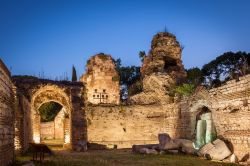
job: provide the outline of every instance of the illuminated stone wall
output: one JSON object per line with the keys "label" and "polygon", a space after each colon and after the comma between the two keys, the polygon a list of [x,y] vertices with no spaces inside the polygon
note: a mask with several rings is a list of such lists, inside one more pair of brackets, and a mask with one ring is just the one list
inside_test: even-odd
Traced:
{"label": "illuminated stone wall", "polygon": [[12,83],[10,77],[10,73],[2,61],[0,59],[0,162],[1,166],[5,166],[10,164],[13,160],[14,156],[14,96],[12,88]]}
{"label": "illuminated stone wall", "polygon": [[54,121],[50,121],[52,122],[41,122],[40,126],[41,130],[40,128],[41,138],[41,143],[43,140],[54,139],[55,137],[55,126]]}
{"label": "illuminated stone wall", "polygon": [[88,141],[100,144],[109,145],[116,145],[120,148],[131,148],[133,144],[147,144],[158,143],[158,134],[165,132],[170,134],[172,138],[178,137],[178,131],[176,130],[179,118],[178,117],[178,105],[143,105],[121,106],[106,107],[104,106],[88,107],[86,111],[88,126],[87,128],[88,132]]}
{"label": "illuminated stone wall", "polygon": [[88,141],[106,145],[118,145],[118,148],[130,148],[133,144],[158,143],[157,134],[164,132],[169,133],[172,138],[184,138],[193,140],[195,139],[196,117],[200,112],[202,107],[207,107],[212,113],[213,121],[217,131],[218,137],[225,140],[231,146],[231,150],[240,158],[246,155],[250,152],[250,143],[249,139],[250,131],[250,104],[250,75],[241,77],[239,81],[233,80],[218,88],[207,90],[204,88],[198,88],[195,94],[187,98],[181,100],[177,100],[173,103],[164,105],[160,104],[150,105],[109,106],[89,106],[86,111],[88,126]]}
{"label": "illuminated stone wall", "polygon": [[86,69],[86,73],[82,76],[81,81],[85,83],[86,85],[86,91],[87,101],[93,104],[105,103],[118,104],[120,103],[120,91],[119,80],[119,76],[115,68],[116,68],[112,58],[110,55],[101,54],[97,54],[89,59],[87,63]]}
{"label": "illuminated stone wall", "polygon": [[213,121],[215,125],[218,137],[226,141],[230,147],[233,152],[237,155],[240,160],[244,156],[249,155],[250,151],[250,143],[249,139],[250,131],[250,126],[247,124],[250,124],[250,75],[242,77],[238,80],[232,80],[221,86],[210,90],[201,89],[197,89],[197,91],[194,95],[187,99],[180,102],[181,113],[182,115],[182,121],[186,121],[186,132],[182,131],[182,136],[188,138],[194,138],[195,124],[195,119],[201,108],[205,106],[210,109],[212,113]]}
{"label": "illuminated stone wall", "polygon": [[213,117],[216,125],[218,134],[226,140],[228,140],[233,146],[233,150],[241,159],[245,155],[250,155],[250,141],[249,137],[250,133],[250,125],[249,127],[250,121],[250,75],[246,75],[248,76],[242,77],[237,81],[236,80],[228,81],[225,85],[218,88],[213,89],[209,91],[212,99],[213,97],[212,106],[213,111],[214,109]]}
{"label": "illuminated stone wall", "polygon": [[32,135],[31,116],[31,105],[29,100],[20,92],[15,88],[15,131],[15,148],[16,152],[20,153],[24,153],[27,150],[32,139]]}

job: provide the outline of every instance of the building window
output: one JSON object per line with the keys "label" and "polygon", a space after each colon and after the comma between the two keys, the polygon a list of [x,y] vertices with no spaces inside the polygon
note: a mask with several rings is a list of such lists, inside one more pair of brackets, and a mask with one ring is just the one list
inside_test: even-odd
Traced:
{"label": "building window", "polygon": [[104,98],[104,95],[102,95],[102,98]]}
{"label": "building window", "polygon": [[99,95],[96,96],[99,97]]}
{"label": "building window", "polygon": [[95,95],[92,96],[95,98]]}
{"label": "building window", "polygon": [[97,92],[97,89],[95,89],[95,92]]}
{"label": "building window", "polygon": [[106,98],[108,98],[108,95],[106,95]]}
{"label": "building window", "polygon": [[103,93],[107,92],[106,91],[106,89],[103,89]]}

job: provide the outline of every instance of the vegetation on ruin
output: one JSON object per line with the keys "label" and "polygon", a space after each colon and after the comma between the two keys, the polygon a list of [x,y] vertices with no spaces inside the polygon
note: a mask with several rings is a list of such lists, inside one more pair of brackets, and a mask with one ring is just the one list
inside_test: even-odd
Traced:
{"label": "vegetation on ruin", "polygon": [[58,113],[62,108],[63,107],[59,104],[55,102],[47,102],[49,103],[44,103],[39,109],[39,110],[41,117],[41,121],[44,122],[48,122],[54,120],[54,119]]}
{"label": "vegetation on ruin", "polygon": [[184,83],[184,84],[177,86],[172,87],[169,93],[170,96],[175,96],[176,94],[180,96],[184,96],[186,97],[191,95],[191,93],[192,95],[196,87],[194,84],[188,83]]}
{"label": "vegetation on ruin", "polygon": [[197,68],[199,67],[193,67],[195,68],[191,68],[187,70],[186,69],[187,75],[187,82],[190,84],[192,84],[196,86],[200,84],[204,81],[204,79],[201,69]]}
{"label": "vegetation on ruin", "polygon": [[[156,166],[160,165],[175,166],[236,166],[236,164],[228,163],[216,162],[205,160],[201,158],[187,155],[172,155],[168,154],[160,155],[146,155],[134,154],[128,149],[122,150],[90,150],[86,152],[82,153],[62,151],[58,151],[53,155],[45,156],[45,161],[41,164],[37,164],[35,165],[58,166],[80,166],[84,165],[95,166],[129,166],[127,165],[136,166]],[[17,157],[16,165],[21,165],[22,162],[29,161],[32,157],[30,154],[25,156]]]}

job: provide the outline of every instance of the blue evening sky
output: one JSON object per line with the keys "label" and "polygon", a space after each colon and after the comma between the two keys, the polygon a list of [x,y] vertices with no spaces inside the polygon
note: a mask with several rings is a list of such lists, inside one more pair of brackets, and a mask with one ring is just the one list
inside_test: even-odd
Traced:
{"label": "blue evening sky", "polygon": [[149,51],[151,40],[153,35],[167,27],[168,31],[174,33],[185,48],[183,52],[183,61],[186,69],[195,66],[200,67],[217,56],[227,51],[243,51],[250,52],[250,0],[244,0],[144,0],[81,0],[0,0],[0,57],[6,64],[10,68],[13,75],[38,75],[42,72],[48,77],[53,78],[61,76],[67,73],[70,77],[72,65],[76,66],[78,76],[82,74],[85,70],[85,65],[88,58],[96,53],[103,52],[111,55],[115,58],[121,58],[123,65],[140,65],[140,61],[137,54],[141,50]]}

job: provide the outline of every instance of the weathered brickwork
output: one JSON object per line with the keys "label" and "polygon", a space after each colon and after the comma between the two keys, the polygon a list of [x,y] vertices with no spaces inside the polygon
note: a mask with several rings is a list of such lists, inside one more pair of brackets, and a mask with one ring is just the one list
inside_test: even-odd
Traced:
{"label": "weathered brickwork", "polygon": [[30,101],[20,92],[15,88],[14,93],[15,91],[15,148],[16,152],[21,153],[23,153],[28,149],[29,145],[31,139],[32,141],[31,128],[32,130],[31,121],[31,108]]}
{"label": "weathered brickwork", "polygon": [[50,121],[52,122],[43,122],[40,124],[41,130],[40,129],[41,137],[41,142],[44,140],[50,139],[54,139],[55,135],[55,125],[54,121]]}
{"label": "weathered brickwork", "polygon": [[11,163],[12,163],[14,156],[14,97],[12,87],[12,83],[10,78],[10,74],[8,70],[1,60],[0,61],[0,162],[1,166],[5,166]]}
{"label": "weathered brickwork", "polygon": [[210,95],[213,100],[211,107],[213,111],[213,118],[217,128],[218,135],[222,137],[232,143],[234,152],[239,156],[242,157],[250,152],[250,139],[249,135],[250,131],[250,125],[249,127],[250,121],[250,75],[244,76],[246,77],[241,77],[238,81],[234,80],[227,82],[226,85],[213,89],[209,91]]}
{"label": "weathered brickwork", "polygon": [[193,140],[195,139],[196,122],[196,116],[201,112],[201,108],[206,107],[212,112],[213,119],[216,129],[218,137],[227,141],[231,146],[234,153],[240,158],[250,152],[250,141],[249,137],[250,133],[250,106],[250,74],[244,77],[241,77],[239,81],[229,81],[223,86],[208,91],[204,88],[198,89],[194,95],[172,104],[163,105],[159,104],[155,105],[136,105],[111,107],[107,106],[89,106],[86,110],[88,125],[88,141],[106,145],[116,145],[120,148],[129,148],[134,144],[153,143],[157,143],[157,134],[164,132],[169,133],[172,138],[185,138]]}
{"label": "weathered brickwork", "polygon": [[109,55],[103,54],[101,53],[91,57],[88,61],[86,67],[86,73],[82,76],[81,81],[85,83],[86,87],[86,95],[87,101],[93,104],[106,103],[115,104],[119,104],[120,102],[120,93],[119,76],[114,62],[111,56]]}
{"label": "weathered brickwork", "polygon": [[175,129],[178,123],[178,108],[174,105],[149,105],[145,106],[139,105],[134,105],[132,106],[118,106],[108,107],[103,106],[89,107],[86,109],[86,113],[88,125],[87,129],[88,131],[88,141],[100,144],[109,145],[109,144],[118,146],[118,148],[130,148],[134,144],[141,144],[158,143],[158,134],[165,132],[169,133],[172,137],[176,137],[178,134]]}

